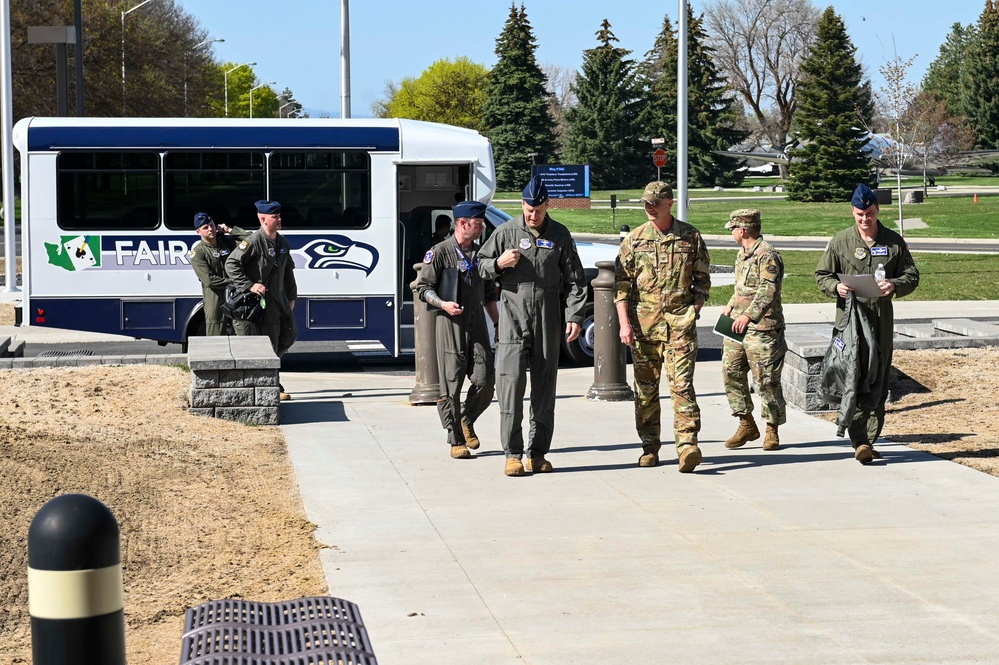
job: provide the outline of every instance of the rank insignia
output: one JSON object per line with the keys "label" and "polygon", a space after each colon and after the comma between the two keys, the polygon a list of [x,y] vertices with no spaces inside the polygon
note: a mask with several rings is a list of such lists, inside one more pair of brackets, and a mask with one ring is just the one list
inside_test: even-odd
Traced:
{"label": "rank insignia", "polygon": [[859,248],[855,249],[855,257],[858,259],[864,259],[866,255],[866,250],[863,248]]}
{"label": "rank insignia", "polygon": [[426,265],[432,262],[434,257],[434,253],[433,250],[428,250],[425,255],[423,261]]}
{"label": "rank insignia", "polygon": [[531,241],[526,238],[521,239],[521,240],[519,244],[521,249],[529,249],[531,246]]}

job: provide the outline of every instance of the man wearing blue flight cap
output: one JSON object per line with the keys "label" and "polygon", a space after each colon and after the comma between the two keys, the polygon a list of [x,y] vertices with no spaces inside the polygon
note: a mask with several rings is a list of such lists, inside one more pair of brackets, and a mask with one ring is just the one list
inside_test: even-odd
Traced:
{"label": "man wearing blue flight cap", "polygon": [[[427,251],[416,282],[417,295],[430,307],[442,310],[436,315],[435,334],[441,394],[437,404],[442,425],[447,432],[451,458],[462,459],[471,457],[470,449],[478,449],[480,442],[474,430],[474,423],[490,404],[494,393],[494,366],[489,334],[483,309],[487,310],[495,326],[498,319],[495,284],[483,280],[478,271],[478,246],[474,243],[482,235],[486,205],[477,201],[463,201],[451,207],[455,224],[453,235],[440,241]],[[461,400],[461,391],[466,377],[471,381],[464,404]]]}
{"label": "man wearing blue flight cap", "polygon": [[575,245],[567,228],[547,215],[548,191],[540,176],[534,176],[523,190],[522,215],[502,225],[488,239],[479,253],[479,268],[484,279],[497,279],[501,286],[497,360],[497,394],[501,413],[500,434],[506,456],[505,475],[522,476],[526,468],[521,460],[525,453],[522,420],[528,368],[531,376],[531,422],[526,469],[535,473],[552,472],[553,466],[545,457],[550,449],[553,434],[557,371],[563,329],[569,343],[580,335],[586,298],[585,276]]}
{"label": "man wearing blue flight cap", "polygon": [[[293,313],[297,292],[297,285],[294,274],[294,263],[289,242],[277,232],[281,229],[281,204],[275,201],[261,200],[254,203],[261,227],[239,244],[226,261],[226,273],[234,286],[244,292],[249,291],[260,296],[264,305],[262,317],[255,324],[248,321],[234,320],[234,327],[237,335],[267,335],[276,354],[280,358],[291,347],[298,335]],[[285,400],[291,397],[281,388],[281,399]]]}
{"label": "man wearing blue flight cap", "polygon": [[[873,408],[857,408],[847,430],[858,461],[865,465],[880,457],[873,446],[883,427],[893,349],[893,298],[908,295],[919,285],[919,273],[903,237],[878,221],[879,206],[876,193],[864,184],[858,184],[852,199],[852,214],[856,224],[840,232],[830,241],[814,273],[821,292],[827,296],[837,298],[836,331],[844,330],[848,297],[852,298],[860,314],[866,317],[875,331],[877,344],[880,352],[876,368],[881,381],[867,381],[881,391],[872,397]],[[848,296],[853,289],[840,281],[839,275],[875,275],[881,296],[872,298]]]}
{"label": "man wearing blue flight cap", "polygon": [[226,321],[221,307],[225,300],[225,288],[230,282],[225,273],[225,262],[236,246],[236,240],[242,240],[251,234],[240,228],[217,224],[207,213],[199,212],[194,217],[194,227],[201,239],[195,243],[189,253],[191,265],[202,285],[203,299],[203,309],[206,327],[206,336],[218,336],[226,334]]}

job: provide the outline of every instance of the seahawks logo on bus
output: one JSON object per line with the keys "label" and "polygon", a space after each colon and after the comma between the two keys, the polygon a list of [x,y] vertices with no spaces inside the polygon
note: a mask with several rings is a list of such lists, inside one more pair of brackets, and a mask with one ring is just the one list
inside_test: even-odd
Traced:
{"label": "seahawks logo on bus", "polygon": [[353,240],[343,235],[334,235],[327,238],[311,241],[298,251],[303,254],[309,259],[305,269],[351,269],[363,271],[367,277],[372,272],[378,261],[379,255],[378,250],[369,244]]}

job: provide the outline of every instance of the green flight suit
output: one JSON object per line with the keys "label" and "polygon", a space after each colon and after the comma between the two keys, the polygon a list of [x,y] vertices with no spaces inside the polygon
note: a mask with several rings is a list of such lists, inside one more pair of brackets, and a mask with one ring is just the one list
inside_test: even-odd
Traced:
{"label": "green flight suit", "polygon": [[[417,294],[421,300],[438,307],[443,298],[439,292],[441,275],[446,268],[458,269],[458,290],[456,302],[463,308],[463,312],[453,317],[443,311],[430,311],[436,317],[435,336],[441,395],[437,404],[439,415],[451,445],[462,445],[466,443],[461,424],[462,418],[473,424],[492,402],[495,386],[495,371],[490,339],[484,311],[485,302],[496,301],[496,290],[493,283],[484,281],[478,272],[477,247],[474,243],[467,249],[461,249],[452,236],[436,244],[427,253],[417,279]],[[471,381],[463,406],[461,400],[461,392],[466,376]]]}
{"label": "green flight suit", "polygon": [[745,314],[750,320],[742,344],[726,339],[723,345],[722,371],[724,384],[729,405],[734,416],[752,415],[753,405],[747,375],[749,371],[753,372],[762,406],[762,418],[768,424],[778,426],[786,423],[786,404],[782,390],[781,379],[787,349],[784,331],[785,327],[781,297],[784,266],[782,258],[773,246],[760,237],[749,246],[740,248],[735,265],[735,290],[727,305],[732,307],[731,315],[733,319]]}
{"label": "green flight suit", "polygon": [[237,335],[267,335],[277,356],[281,357],[291,347],[297,336],[297,329],[289,301],[297,299],[297,286],[294,274],[294,262],[288,241],[278,233],[273,241],[261,230],[257,230],[241,242],[230,255],[225,264],[226,273],[233,285],[243,291],[249,291],[254,283],[262,283],[266,288],[265,300],[266,306],[260,320],[255,324],[245,321],[235,320],[234,325]]}
{"label": "green flight suit", "polygon": [[[879,263],[883,264],[886,276],[895,286],[895,296],[903,297],[913,292],[919,284],[919,272],[902,236],[878,222],[874,244],[868,247],[855,225],[840,232],[831,239],[815,270],[815,275],[820,291],[827,296],[837,298],[836,325],[840,324],[844,316],[845,299],[837,295],[838,273],[853,275],[873,274]],[[859,310],[868,317],[877,334],[880,353],[880,373],[885,377],[880,398],[875,409],[858,409],[848,432],[854,448],[862,444],[874,444],[884,425],[885,405],[889,389],[888,373],[891,367],[893,348],[893,297],[875,298],[855,298]]]}
{"label": "green flight suit", "polygon": [[191,265],[202,285],[203,299],[203,310],[205,318],[207,336],[220,336],[226,334],[227,323],[221,306],[225,301],[225,288],[230,283],[225,273],[225,263],[229,255],[236,248],[237,241],[248,237],[250,233],[238,227],[233,227],[228,235],[217,232],[215,247],[201,240],[195,243],[189,253]]}
{"label": "green flight suit", "polygon": [[[479,271],[486,280],[498,279],[501,288],[499,304],[499,341],[497,355],[497,395],[501,412],[500,421],[501,441],[507,457],[520,458],[525,452],[522,426],[524,397],[529,367],[531,375],[530,437],[527,452],[532,459],[541,459],[550,449],[553,433],[557,372],[562,338],[567,322],[582,323],[586,302],[585,275],[573,240],[567,228],[549,217],[545,219],[537,236],[529,229],[522,214],[499,227],[486,241],[479,253]],[[520,260],[513,268],[501,269],[496,262],[506,249],[520,249]],[[562,307],[563,296],[565,300],[564,314]]]}
{"label": "green flight suit", "polygon": [[633,358],[636,399],[635,404],[636,430],[644,447],[661,443],[661,418],[660,385],[662,372],[665,368],[673,405],[675,444],[678,452],[687,445],[696,445],[701,422],[693,380],[698,347],[695,308],[708,300],[710,287],[710,263],[706,246],[698,230],[690,224],[674,218],[668,232],[661,231],[650,221],[633,230],[621,243],[615,266],[615,303],[625,302],[634,335]]}

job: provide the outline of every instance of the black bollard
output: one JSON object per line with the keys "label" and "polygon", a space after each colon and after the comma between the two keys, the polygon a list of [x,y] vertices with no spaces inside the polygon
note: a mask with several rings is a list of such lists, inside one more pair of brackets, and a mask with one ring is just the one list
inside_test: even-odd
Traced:
{"label": "black bollard", "polygon": [[596,265],[599,271],[597,277],[591,282],[594,295],[594,381],[585,398],[592,401],[625,401],[634,399],[634,394],[627,382],[626,366],[627,358],[627,348],[621,343],[617,311],[614,303],[615,263],[610,261],[598,261]]}
{"label": "black bollard", "polygon": [[623,225],[620,227],[619,238],[619,242],[624,240],[630,232],[630,227],[627,225]]}
{"label": "black bollard", "polygon": [[[415,358],[415,384],[409,398],[410,405],[435,405],[440,397],[440,382],[436,344],[436,325],[437,311],[428,309],[427,305],[416,294],[416,280],[409,285],[413,291],[414,336]],[[418,277],[424,264],[414,264]]]}
{"label": "black bollard", "polygon": [[52,499],[39,510],[29,527],[28,538],[28,577],[33,665],[125,665],[125,651],[122,576],[119,527],[111,511],[97,499],[83,494],[67,494]]}

